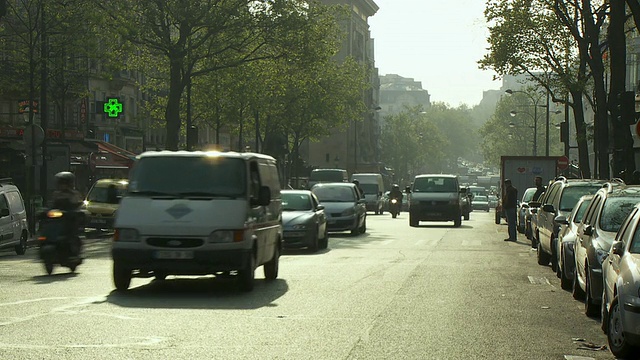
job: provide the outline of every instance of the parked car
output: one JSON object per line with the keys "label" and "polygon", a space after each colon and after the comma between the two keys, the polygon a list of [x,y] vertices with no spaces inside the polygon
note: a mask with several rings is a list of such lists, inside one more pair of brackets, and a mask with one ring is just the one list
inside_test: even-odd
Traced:
{"label": "parked car", "polygon": [[497,206],[498,202],[498,198],[496,195],[492,194],[488,195],[489,206],[490,208],[494,208]]}
{"label": "parked car", "polygon": [[316,196],[310,190],[281,190],[282,208],[283,240],[283,247],[292,248],[306,248],[313,252],[327,248],[328,242],[328,234],[327,221],[324,209],[324,205],[320,204]]}
{"label": "parked car", "polygon": [[351,235],[358,235],[366,232],[366,214],[365,200],[358,197],[358,193],[355,184],[351,183],[320,183],[313,186],[311,190],[317,197],[324,206],[327,217],[328,232],[351,231]]}
{"label": "parked car", "polygon": [[530,187],[532,188],[527,188],[524,192],[522,197],[518,204],[518,208],[517,215],[518,218],[517,223],[517,231],[523,234],[525,233],[526,225],[526,219],[527,211],[529,207],[528,204],[532,199],[537,189],[534,187]]}
{"label": "parked car", "polygon": [[490,208],[489,205],[488,196],[484,195],[476,195],[475,197],[474,195],[472,202],[471,202],[473,210],[480,210],[484,211],[489,212]]}
{"label": "parked car", "polygon": [[0,179],[0,249],[11,248],[19,255],[25,254],[27,246],[28,236],[28,229],[27,214],[24,202],[21,194],[18,188],[13,184],[9,178]]}
{"label": "parked car", "polygon": [[609,348],[616,357],[625,359],[636,358],[640,353],[640,295],[639,291],[640,283],[640,273],[638,269],[640,265],[640,228],[638,224],[640,217],[640,204],[636,204],[616,234],[606,261],[602,263],[603,287],[601,314],[602,328],[607,335]]}
{"label": "parked car", "polygon": [[554,221],[555,217],[559,215],[567,217],[580,198],[584,195],[593,194],[600,189],[607,181],[600,180],[570,179],[560,176],[547,188],[544,195],[540,201],[541,205],[537,212],[537,221],[532,242],[536,243],[538,264],[543,265],[547,265],[551,262],[552,270],[557,272],[557,263],[556,244],[560,225]]}
{"label": "parked car", "polygon": [[616,234],[626,217],[640,200],[640,186],[630,186],[621,184],[609,183],[596,193],[584,216],[578,228],[575,249],[576,270],[574,280],[574,297],[578,299],[585,298],[585,313],[590,316],[599,315],[602,296],[602,263],[608,254]]}
{"label": "parked car", "polygon": [[558,235],[556,254],[558,254],[557,276],[561,279],[561,288],[567,290],[572,288],[575,271],[575,263],[574,250],[578,227],[585,213],[588,206],[593,198],[593,195],[584,195],[579,200],[568,217],[560,215],[555,218],[555,221],[562,225]]}

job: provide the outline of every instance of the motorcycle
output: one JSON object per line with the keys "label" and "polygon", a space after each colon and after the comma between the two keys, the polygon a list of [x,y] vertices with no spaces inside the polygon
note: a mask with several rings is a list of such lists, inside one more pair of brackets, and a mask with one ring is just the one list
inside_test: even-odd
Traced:
{"label": "motorcycle", "polygon": [[39,255],[44,264],[47,274],[50,275],[53,271],[54,265],[58,265],[69,268],[73,273],[82,262],[80,255],[80,241],[77,236],[85,217],[84,211],[64,211],[57,209],[51,209],[40,214],[40,224],[38,232],[38,237]]}
{"label": "motorcycle", "polygon": [[389,210],[392,216],[392,218],[396,218],[400,212],[400,203],[398,199],[394,198],[390,199]]}

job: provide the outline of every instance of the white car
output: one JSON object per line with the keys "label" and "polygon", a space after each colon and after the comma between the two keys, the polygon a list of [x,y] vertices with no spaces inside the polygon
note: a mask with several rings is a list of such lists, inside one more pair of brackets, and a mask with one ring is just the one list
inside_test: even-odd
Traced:
{"label": "white car", "polygon": [[28,237],[28,229],[27,214],[22,196],[18,188],[11,183],[11,179],[0,179],[0,249],[13,248],[18,255],[22,255],[26,252]]}
{"label": "white car", "polygon": [[638,224],[640,217],[640,203],[636,205],[624,222],[617,233],[608,256],[603,263],[603,289],[601,313],[602,317],[602,327],[607,335],[610,350],[618,358],[635,358],[640,352],[640,271],[640,231]]}

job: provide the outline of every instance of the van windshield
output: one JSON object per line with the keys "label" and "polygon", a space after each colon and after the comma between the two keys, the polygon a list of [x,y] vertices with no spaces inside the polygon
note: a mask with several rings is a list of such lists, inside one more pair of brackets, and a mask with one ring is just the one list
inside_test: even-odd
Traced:
{"label": "van windshield", "polygon": [[309,181],[338,182],[344,182],[344,175],[342,171],[336,170],[323,170],[321,171],[312,171],[309,178]]}
{"label": "van windshield", "polygon": [[445,192],[449,193],[453,192],[457,193],[459,188],[456,179],[451,177],[420,177],[415,179],[413,192]]}
{"label": "van windshield", "polygon": [[196,157],[171,156],[167,157],[149,157],[140,159],[131,172],[129,183],[129,193],[145,193],[161,195],[191,195],[241,197],[246,194],[246,170],[244,161],[240,159],[220,157]]}
{"label": "van windshield", "polygon": [[381,191],[381,189],[378,189],[378,185],[376,184],[374,184],[360,183],[360,186],[364,194],[378,194],[379,191]]}

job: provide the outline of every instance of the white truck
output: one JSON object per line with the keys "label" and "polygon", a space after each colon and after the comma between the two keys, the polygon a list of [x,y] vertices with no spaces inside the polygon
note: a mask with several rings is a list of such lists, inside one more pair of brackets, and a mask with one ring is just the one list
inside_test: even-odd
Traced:
{"label": "white truck", "polygon": [[[557,163],[559,156],[501,156],[500,181],[500,187],[499,194],[502,199],[503,184],[505,179],[510,179],[513,185],[518,191],[518,198],[520,198],[526,189],[534,186],[534,181],[536,176],[542,176],[543,185],[547,184],[556,177],[558,172]],[[496,224],[500,224],[500,219],[505,217],[502,207],[501,200],[496,208],[495,220]]]}

